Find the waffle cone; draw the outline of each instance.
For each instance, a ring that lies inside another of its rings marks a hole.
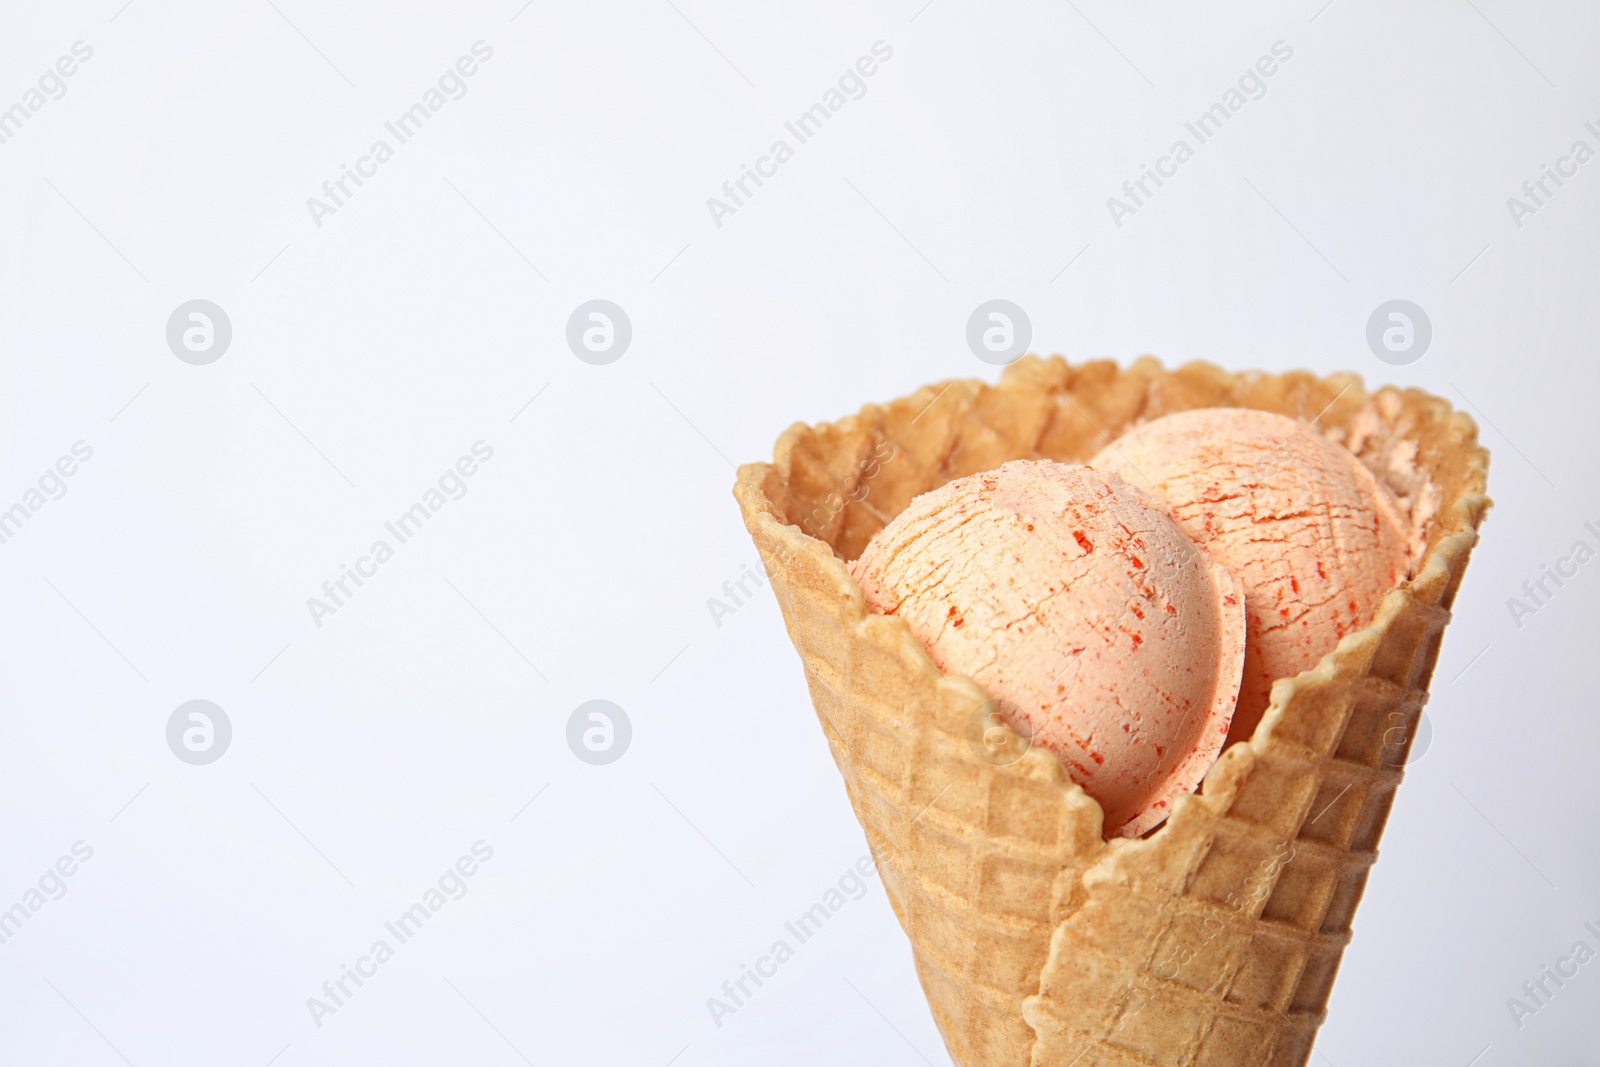
[[[1484,513],[1487,459],[1471,419],[1419,390],[1367,392],[1353,375],[1233,374],[1199,363],[1168,371],[1148,357],[1129,368],[1028,358],[1009,367],[999,385],[951,381],[827,425],[794,425],[777,442],[774,463],[741,466],[734,491],[802,660],[817,713],[912,950],[922,985],[953,1059],[964,1067],[1234,1067],[1306,1063],[1394,795],[1457,587]],[[1103,839],[1101,807],[1067,776],[1055,756],[1015,738],[998,749],[980,744],[990,699],[974,681],[941,674],[901,620],[872,613],[844,565],[915,496],[947,481],[1025,457],[1081,462],[1132,424],[1174,411],[1205,406],[1253,407],[1304,418],[1351,448],[1407,503],[1419,523],[1415,577],[1387,595],[1370,627],[1346,637],[1313,669],[1275,684],[1270,708],[1251,738],[1224,751],[1196,795],[1180,797],[1168,822],[1143,839]]]

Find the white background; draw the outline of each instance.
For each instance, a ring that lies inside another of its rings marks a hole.
[[[1476,412],[1493,457],[1493,511],[1438,664],[1429,744],[1401,791],[1313,1060],[1320,1064],[1593,1064],[1600,961],[1517,1029],[1505,1002],[1600,920],[1594,676],[1600,561],[1516,627],[1506,602],[1600,520],[1594,453],[1600,162],[1590,163],[1519,229],[1505,202],[1600,120],[1600,10],[1580,3],[1307,1],[1198,12],[1185,5],[906,3],[765,6],[658,0],[621,4],[101,1],[7,6],[0,20],[0,108],[13,104],[79,39],[94,55],[0,150],[0,509],[14,504],[79,439],[95,454],[0,552],[0,909],[82,839],[94,855],[0,950],[0,1062],[25,1064],[782,1064],[945,1063],[903,936],[876,881],[719,1029],[705,1005],[866,851],[768,591],[715,627],[705,602],[756,560],[730,495],[734,463],[763,458],[790,421],[830,419],[945,377],[998,377],[965,347],[965,320],[981,300],[1009,298],[1032,316],[1035,350],[1073,357],[1208,359],[1233,369],[1309,367],[1424,387]],[[1115,227],[1106,200],[1280,39],[1294,56],[1148,205]],[[319,1029],[306,1004],[480,838],[495,850],[468,887]],[[316,627],[305,604],[480,439],[494,459],[339,611]],[[880,39],[894,56],[797,156],[718,228],[705,204]],[[494,57],[320,229],[305,205],[479,39]],[[1380,364],[1363,339],[1371,310],[1392,297],[1417,301],[1433,320],[1433,346],[1409,367]],[[195,297],[218,302],[233,322],[232,347],[209,367],[180,363],[164,340],[168,315]],[[596,296],[626,308],[635,339],[616,364],[586,366],[564,344],[568,314]],[[609,767],[580,763],[564,741],[572,709],[600,697],[627,709],[632,747]],[[220,762],[190,767],[166,747],[168,715],[195,697],[224,707],[235,736]]]

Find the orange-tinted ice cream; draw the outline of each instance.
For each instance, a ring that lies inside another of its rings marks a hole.
[[[1354,455],[1295,419],[1254,409],[1206,408],[1169,415],[1131,430],[1090,460],[1091,467],[1116,473],[1167,505],[1190,537],[1233,574],[1244,593],[1248,624],[1244,679],[1230,737],[1235,740],[1249,738],[1268,706],[1273,680],[1293,676],[1315,665],[1343,636],[1369,625],[1384,595],[1410,574],[1409,521],[1397,500]]]
[[[1113,474],[1047,461],[1015,461],[920,495],[873,539],[849,569],[874,609],[904,619],[941,671],[971,677],[994,697],[1013,726],[1060,757],[1070,776],[1105,808],[1105,833],[1137,836],[1165,819],[1176,796],[1194,790],[1222,747],[1239,687],[1244,657],[1244,607],[1232,577],[1192,543],[1163,507]]]

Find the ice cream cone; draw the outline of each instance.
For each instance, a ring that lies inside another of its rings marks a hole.
[[[814,705],[900,922],[911,940],[917,971],[951,1055],[962,1067],[1205,1067],[1303,1064],[1307,1059],[1393,797],[1457,587],[1484,512],[1487,459],[1470,418],[1416,390],[1366,392],[1354,376],[1231,374],[1200,363],[1169,371],[1147,358],[1129,368],[1029,358],[1010,366],[998,387],[967,380],[942,384],[828,425],[791,427],[777,442],[774,463],[741,466],[735,493],[806,671]],[[1144,839],[1103,840],[1101,810],[1045,751],[1004,733],[987,695],[971,680],[941,675],[901,620],[872,613],[844,566],[911,498],[954,478],[1025,457],[1081,462],[1139,420],[1200,406],[1255,407],[1305,419],[1352,449],[1407,505],[1419,535],[1414,578],[1388,594],[1371,626],[1347,637],[1313,669],[1274,684],[1270,707],[1251,738],[1226,750],[1195,795],[1179,798],[1168,821]]]

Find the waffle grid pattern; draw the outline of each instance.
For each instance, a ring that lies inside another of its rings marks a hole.
[[[1042,750],[1003,766],[981,759],[969,726],[988,698],[973,682],[940,676],[900,622],[871,614],[841,565],[914,496],[947,480],[1017,458],[1082,459],[1134,420],[1193,406],[1234,404],[1296,413],[1314,404],[1335,428],[1371,402],[1353,379],[1227,374],[1198,364],[1170,372],[1147,360],[1130,369],[1029,359],[1011,368],[1000,387],[954,382],[832,424],[791,429],[780,441],[775,465],[746,465],[735,489],[807,674],[813,702],[914,954],[932,1010],[955,1060],[965,1065],[1168,1067],[1306,1062],[1398,782],[1405,743],[1420,714],[1451,600],[1487,502],[1482,493],[1486,456],[1475,446],[1470,422],[1417,392],[1391,404],[1398,430],[1420,440],[1419,459],[1446,494],[1419,577],[1389,596],[1372,627],[1348,638],[1314,671],[1278,684],[1273,707],[1250,743],[1231,748],[1209,773],[1202,795],[1182,799],[1169,822],[1144,841],[1103,841],[1099,809]]]

